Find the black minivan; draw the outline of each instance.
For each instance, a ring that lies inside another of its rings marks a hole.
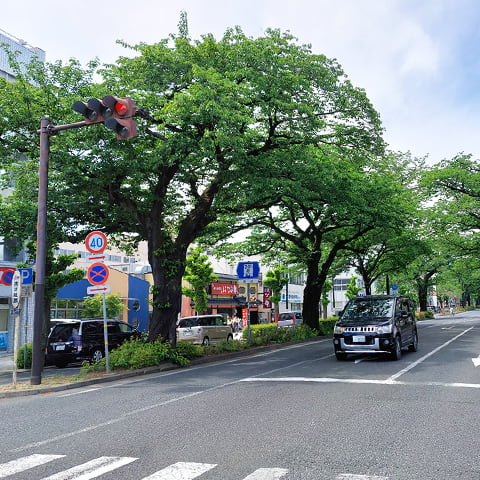
[[[408,296],[389,296],[376,295],[355,297],[348,302],[335,325],[333,342],[336,359],[343,360],[351,353],[388,353],[393,360],[400,360],[402,353],[402,349],[407,348],[411,351],[417,351],[418,339],[415,312],[415,303]]]
[[[85,360],[93,362],[97,362],[103,358],[105,352],[104,331],[104,321],[96,319],[83,319],[58,322],[51,330],[47,340],[46,353],[46,365],[55,365],[60,368],[64,367],[68,364]],[[130,325],[126,323],[114,320],[107,320],[107,326],[109,351],[117,347],[126,340],[141,335],[139,331]]]

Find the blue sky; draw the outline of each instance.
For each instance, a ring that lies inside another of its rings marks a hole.
[[[114,42],[119,38],[133,44],[141,42],[154,43],[176,32],[181,9],[187,11],[190,34],[194,39],[211,32],[219,39],[227,28],[239,25],[248,36],[261,36],[267,27],[288,30],[303,43],[312,44],[312,51],[337,59],[354,85],[363,88],[379,113],[386,129],[385,138],[392,150],[411,151],[414,156],[428,156],[429,163],[435,163],[463,151],[480,159],[480,2],[473,0],[205,0],[144,0],[128,1],[84,0],[80,2],[65,0],[50,0],[46,4],[35,0],[1,3],[0,29],[45,50],[49,62],[73,57],[85,62],[95,57],[104,62],[111,62],[128,52]]]

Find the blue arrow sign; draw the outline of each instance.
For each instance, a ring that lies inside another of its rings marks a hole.
[[[255,279],[259,277],[260,270],[260,266],[258,262],[239,262],[237,266],[237,275],[239,279]]]

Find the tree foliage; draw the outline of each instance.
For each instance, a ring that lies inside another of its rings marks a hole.
[[[149,332],[151,340],[158,337],[175,343],[175,328],[187,251],[191,243],[206,233],[208,227],[215,225],[214,231],[223,236],[239,227],[234,216],[253,209],[265,209],[289,197],[282,190],[297,165],[297,154],[304,158],[310,144],[326,157],[342,157],[354,160],[362,152],[377,155],[383,148],[379,118],[363,91],[353,87],[338,63],[321,55],[314,55],[308,46],[298,44],[294,36],[271,29],[262,37],[249,39],[239,28],[228,30],[219,42],[209,34],[194,42],[189,39],[183,25],[180,34],[151,45],[124,46],[133,50],[134,58],[123,57],[99,70],[97,61],[82,68],[74,59],[66,64],[34,64],[12,84],[1,83],[0,146],[4,163],[13,162],[19,152],[29,159],[30,168],[38,157],[37,130],[40,118],[47,115],[54,125],[78,120],[71,110],[72,101],[107,95],[131,96],[138,106],[139,136],[119,142],[100,125],[62,132],[51,140],[49,218],[53,228],[62,232],[62,238],[78,242],[89,230],[98,229],[111,234],[126,234],[129,242],[146,240],[154,281],[152,319]],[[306,171],[309,162],[303,162],[302,174],[317,174],[315,161],[310,172]],[[322,170],[318,180],[340,173]],[[335,196],[334,189],[323,193]]]
[[[90,296],[84,297],[82,315],[83,318],[104,318],[103,305],[103,295],[96,295],[94,296]],[[119,295],[111,293],[105,296],[106,315],[108,319],[114,319],[123,312],[122,311],[125,307]]]
[[[268,270],[265,277],[263,281],[264,285],[269,286],[273,294],[269,297],[274,306],[274,313],[276,319],[279,312],[279,303],[281,299],[281,293],[283,288],[288,282],[288,275],[286,275],[286,269],[278,266],[272,270]]]
[[[187,297],[192,299],[195,305],[196,312],[200,314],[206,313],[208,306],[208,293],[207,291],[209,283],[219,280],[215,274],[207,255],[203,254],[201,247],[195,247],[190,250],[186,260],[186,265],[184,279],[189,285],[182,287],[182,293]]]

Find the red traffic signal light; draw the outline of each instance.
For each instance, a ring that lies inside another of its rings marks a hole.
[[[112,110],[100,100],[96,98],[91,98],[87,103],[80,101],[76,101],[73,105],[73,109],[84,116],[85,120],[85,123],[90,124],[103,122],[112,115]]]
[[[90,124],[104,122],[107,127],[116,133],[118,139],[130,138],[137,135],[137,129],[136,124],[133,118],[136,114],[137,108],[132,99],[128,97],[119,98],[111,95],[107,95],[101,100],[94,98],[90,99],[87,103],[80,101],[76,101],[73,105],[73,109],[84,116],[85,124]]]
[[[120,98],[109,95],[104,97],[102,101],[112,112],[111,116],[105,120],[105,125],[116,133],[118,139],[131,138],[137,135],[137,130],[136,123],[133,118],[135,115],[137,108],[132,99],[128,97]]]

